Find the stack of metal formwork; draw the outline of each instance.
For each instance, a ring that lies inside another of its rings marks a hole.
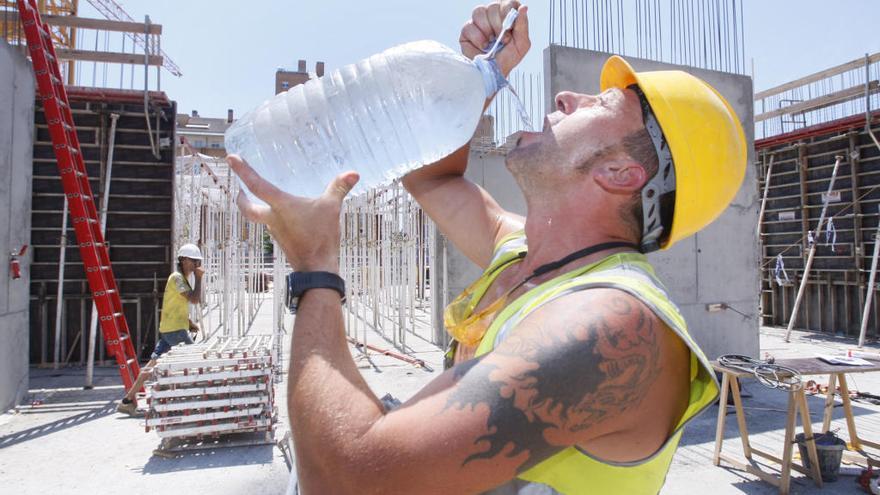
[[[214,446],[216,440],[236,434],[235,444],[247,444],[274,443],[274,424],[277,418],[274,400],[274,362],[270,336],[254,336],[237,339],[217,338],[208,343],[176,346],[157,360],[151,380],[146,383],[147,414],[145,421],[146,432],[155,429],[162,441],[159,451],[173,451]],[[263,438],[245,434],[265,433]]]

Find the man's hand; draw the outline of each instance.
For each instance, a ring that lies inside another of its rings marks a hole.
[[[502,0],[476,7],[472,13],[472,18],[463,26],[459,40],[462,52],[467,57],[472,59],[490,47],[501,31],[504,18],[511,9],[518,9],[519,15],[511,30],[503,37],[504,49],[495,57],[503,73],[506,77],[512,70],[523,59],[530,48],[531,44],[528,31],[527,6],[521,6],[518,0]]]
[[[195,267],[193,272],[195,276],[195,277],[200,278],[204,275],[206,271],[204,267],[200,266],[196,266],[198,267]]]
[[[200,329],[199,325],[194,322],[190,321],[189,322],[189,331],[192,333],[197,333],[201,330]]]
[[[301,271],[326,271],[338,273],[338,260],[340,233],[340,213],[343,200],[360,178],[356,172],[347,172],[339,175],[328,185],[324,193],[316,198],[306,198],[294,196],[281,191],[258,175],[246,162],[236,155],[228,155],[227,162],[251,192],[269,206],[254,204],[241,192],[237,199],[238,207],[249,220],[267,225],[276,241],[280,244],[292,266]]]

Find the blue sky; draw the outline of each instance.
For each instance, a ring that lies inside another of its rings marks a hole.
[[[477,2],[460,0],[426,2],[415,0],[375,0],[371,2],[332,0],[266,1],[191,0],[116,0],[138,21],[147,13],[153,22],[163,25],[162,47],[182,70],[184,76],[178,79],[165,72],[162,76],[162,89],[177,102],[182,113],[197,108],[202,116],[225,117],[227,107],[241,115],[273,94],[276,67],[295,68],[298,59],[307,59],[311,71],[316,60],[324,61],[328,70],[351,63],[396,44],[421,39],[434,39],[457,49],[458,32]],[[880,16],[880,0],[745,0],[744,12],[747,73],[754,58],[756,91],[880,50],[880,36],[875,25]],[[541,72],[541,51],[548,43],[549,1],[529,1],[533,48],[521,68],[528,73]],[[81,0],[81,16],[101,17]]]

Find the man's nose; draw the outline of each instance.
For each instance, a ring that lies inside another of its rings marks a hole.
[[[562,91],[556,95],[555,102],[558,110],[566,114],[570,114],[577,110],[578,108],[591,105],[595,102],[596,97],[589,95],[581,94],[568,91]]]

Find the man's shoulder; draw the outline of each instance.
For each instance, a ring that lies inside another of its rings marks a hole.
[[[179,292],[185,292],[191,290],[188,282],[182,273],[175,271],[169,275],[167,283],[167,287],[173,287]]]
[[[674,368],[687,369],[686,355],[675,351],[680,345],[661,319],[633,295],[616,289],[596,288],[563,295],[541,306],[524,318],[494,350],[496,360],[520,362],[535,390],[536,403],[555,404],[558,409],[560,431],[565,432],[569,440],[581,444],[599,437],[636,429],[641,432],[649,432],[656,444],[637,454],[632,460],[651,454],[665,439],[666,416],[674,416],[677,400],[656,407],[663,409],[663,424],[659,426],[652,423],[644,428],[637,427],[654,413],[644,399],[651,396],[654,388],[667,389],[669,383],[679,378],[677,373],[670,373],[669,358],[678,363]]]

